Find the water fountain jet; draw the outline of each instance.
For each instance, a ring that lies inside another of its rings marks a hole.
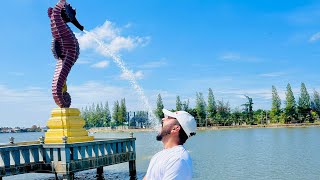
[[[138,93],[141,100],[143,102],[144,108],[148,110],[148,114],[152,117],[150,117],[151,121],[151,126],[154,130],[155,129],[159,128],[160,124],[158,118],[155,116],[153,111],[149,103],[148,99],[145,94],[143,89],[138,83],[134,76],[134,75],[127,67],[124,62],[120,57],[107,47],[103,41],[98,39],[96,35],[92,32],[90,32],[85,30],[82,32],[84,32],[93,38],[98,45],[103,48],[103,49],[107,54],[107,55],[111,57],[111,58],[121,70],[124,74],[125,73],[129,75],[129,80],[130,84],[137,93]]]

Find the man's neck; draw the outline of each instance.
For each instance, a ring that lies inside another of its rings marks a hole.
[[[162,141],[164,145],[164,149],[167,149],[172,148],[179,145],[178,141],[174,139],[170,138],[171,139],[163,139]]]

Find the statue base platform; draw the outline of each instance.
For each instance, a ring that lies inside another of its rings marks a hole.
[[[48,120],[47,125],[49,129],[48,130],[45,134],[45,142],[46,144],[55,143],[69,143],[82,142],[91,141],[95,138],[92,136],[88,136],[88,132],[82,127],[85,125],[85,121],[80,117],[80,112],[78,109],[74,108],[54,108],[51,113],[51,118]]]

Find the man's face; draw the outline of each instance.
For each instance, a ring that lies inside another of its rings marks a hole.
[[[157,136],[156,137],[157,141],[161,141],[163,138],[164,137],[170,134],[171,132],[171,131],[175,125],[178,125],[178,123],[177,119],[173,117],[167,116],[162,119],[162,126],[161,130]]]

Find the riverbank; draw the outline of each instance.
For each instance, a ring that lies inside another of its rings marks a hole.
[[[213,130],[232,129],[236,129],[255,128],[288,128],[307,127],[320,127],[320,122],[315,122],[317,123],[307,123],[287,124],[278,124],[258,125],[248,125],[228,126],[217,126],[201,127],[196,128],[201,131],[204,130]],[[108,132],[145,132],[156,131],[155,129],[149,128],[145,128],[129,129],[126,127],[121,127],[118,129],[111,129],[107,127],[99,127],[95,128],[92,128],[88,130],[89,133]]]

